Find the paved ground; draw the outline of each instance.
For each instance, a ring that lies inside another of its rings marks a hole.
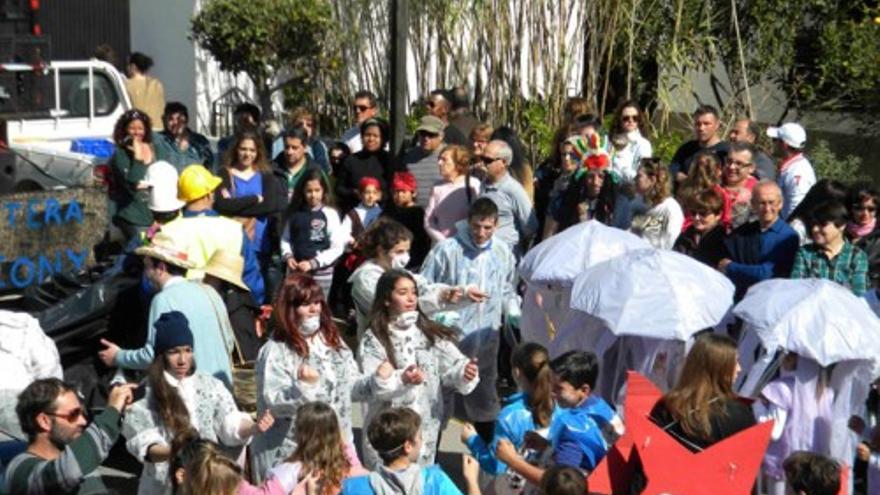
[[[125,452],[123,442],[118,442],[111,453],[106,466],[99,469],[108,486],[123,494],[129,494],[136,493],[140,466],[134,459]],[[441,437],[441,446],[438,461],[445,471],[459,486],[463,491],[465,487],[461,473],[462,453],[468,451],[460,440],[461,427],[459,422],[451,421]],[[353,419],[356,441],[359,445],[363,420],[360,404],[356,403],[353,407]]]

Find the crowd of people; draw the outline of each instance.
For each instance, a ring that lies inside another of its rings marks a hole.
[[[139,348],[125,348],[105,339],[96,353],[102,364],[118,370],[105,409],[90,422],[74,386],[61,380],[56,354],[47,356],[45,336],[33,345],[0,338],[3,370],[17,365],[22,371],[0,379],[16,392],[0,409],[3,427],[26,438],[27,448],[6,467],[5,490],[10,493],[98,493],[101,479],[92,475],[118,438],[143,466],[137,493],[347,494],[588,493],[587,478],[626,429],[618,404],[595,393],[601,357],[582,349],[554,356],[540,343],[519,341],[517,330],[523,304],[517,262],[534,244],[587,220],[632,232],[657,249],[678,251],[727,275],[741,299],[754,284],[772,278],[821,278],[837,282],[879,309],[880,233],[876,223],[878,192],[869,184],[850,186],[816,176],[805,152],[806,131],[796,122],[762,130],[750,119],[736,119],[724,137],[722,116],[712,106],[700,106],[693,115],[694,139],[683,143],[668,164],[654,155],[644,111],[636,101],[621,102],[607,130],[582,98],[569,99],[548,160],[530,167],[514,129],[476,121],[461,90],[432,91],[410,147],[389,150],[389,127],[374,93],[359,90],[352,101],[353,126],[336,140],[317,136],[316,115],[307,108],[292,109],[287,127],[275,136],[261,125],[261,109],[247,102],[235,110],[236,131],[212,149],[207,139],[190,128],[186,106],[164,100],[161,85],[146,76],[151,60],[133,55],[129,88],[136,109],[125,112],[116,125],[110,191],[114,224],[125,237],[124,261],[143,270],[142,292],[149,308],[146,339]],[[766,493],[837,494],[841,468],[867,461],[870,489],[880,490],[880,439],[873,410],[862,415],[859,430],[865,440],[848,460],[824,458],[819,428],[809,442],[792,442],[802,425],[827,412],[830,396],[793,397],[788,376],[823,373],[815,364],[792,353],[752,407],[738,400],[733,387],[739,370],[736,342],[727,336],[707,333],[695,338],[677,381],[651,412],[651,419],[692,451],[700,451],[763,420],[777,421],[764,469]],[[436,463],[441,434],[450,419],[462,421],[464,487],[457,487]],[[0,318],[0,334],[34,325],[11,313]],[[364,430],[360,444],[354,440],[353,403],[363,404]],[[503,399],[498,390],[517,390]],[[253,374],[239,373],[251,362]]]

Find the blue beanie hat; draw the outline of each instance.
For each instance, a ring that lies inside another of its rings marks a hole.
[[[188,346],[192,347],[194,343],[194,337],[189,327],[189,323],[185,315],[178,311],[170,311],[160,315],[154,324],[156,330],[154,348],[155,355],[159,355],[170,349],[181,346]]]

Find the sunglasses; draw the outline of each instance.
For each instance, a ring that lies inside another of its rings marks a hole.
[[[78,407],[73,409],[67,413],[62,414],[58,413],[45,413],[51,416],[62,418],[71,424],[81,417],[85,417],[85,413],[82,407]]]
[[[623,115],[620,119],[624,122],[638,122],[639,118],[638,115]]]
[[[877,208],[876,206],[853,205],[853,210],[856,211],[865,211],[871,213],[876,212]]]
[[[482,156],[480,159],[483,164],[488,165],[495,162],[496,161],[500,159],[495,157]]]
[[[361,105],[353,105],[352,107],[354,111],[358,113],[362,113],[366,111],[372,107]]]

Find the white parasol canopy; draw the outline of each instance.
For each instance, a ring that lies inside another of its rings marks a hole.
[[[864,300],[852,294],[850,290],[829,280],[811,279],[771,279],[752,286],[744,298],[734,309],[734,314],[743,319],[747,327],[755,331],[764,347],[770,351],[781,349],[807,357],[824,366],[847,360],[866,360],[875,361],[880,355],[880,321]]]
[[[574,225],[543,241],[531,249],[523,258],[519,268],[520,274],[527,282],[535,284],[556,284],[569,288],[577,276],[592,266],[633,250],[651,248],[648,243],[630,232],[607,226],[598,221],[591,220]]]
[[[685,341],[698,331],[718,325],[728,312],[733,302],[734,286],[724,275],[693,259],[677,252],[649,249],[628,252],[591,268],[577,277],[572,290],[571,307],[601,320],[617,336],[626,335],[657,339]]]

